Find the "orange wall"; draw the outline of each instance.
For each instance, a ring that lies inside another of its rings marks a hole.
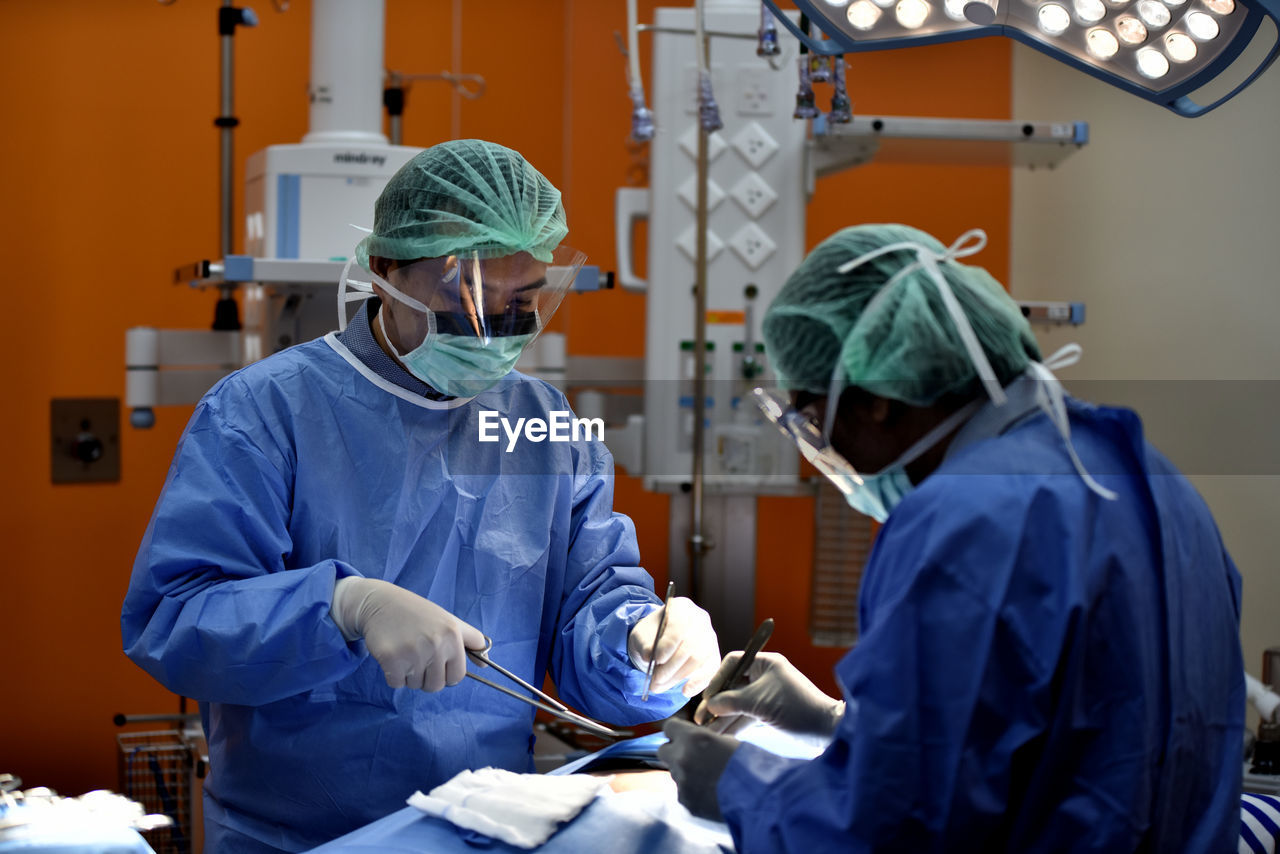
[[[53,397],[124,397],[123,332],[134,325],[207,328],[215,296],[170,284],[174,267],[218,253],[218,47],[215,0],[181,0],[167,7],[153,2],[6,0],[0,7],[0,78],[5,96],[0,223],[10,321],[10,369],[0,443],[9,450],[0,516],[5,548],[0,614],[6,642],[0,721],[0,769],[69,794],[116,785],[113,713],[174,712],[177,701],[121,654],[118,620],[131,562],[190,407],[161,408],[150,432],[121,427],[122,473],[119,483],[54,486],[49,477],[48,409]],[[387,0],[386,65],[399,72],[433,73],[451,68],[454,10],[463,8],[460,70],[486,76],[484,97],[458,103],[439,82],[413,85],[405,119],[405,144],[425,146],[455,135],[487,137],[519,149],[565,192],[574,243],[604,269],[613,269],[612,190],[633,176],[623,66],[612,34],[625,28],[623,0],[486,0]],[[821,181],[807,221],[810,245],[845,223],[894,220],[911,222],[948,240],[975,224],[987,227],[992,243],[981,258],[999,278],[1007,274],[1009,178],[1006,170],[872,165]],[[1009,47],[1004,41],[982,41],[851,58],[849,80],[856,111],[888,114],[1006,118],[1009,106]],[[255,5],[262,23],[237,35],[237,204],[245,156],[270,144],[298,142],[306,131],[310,2],[293,0],[281,15],[267,1]],[[808,580],[794,570],[810,562],[811,509],[804,500],[768,499],[760,511],[758,601],[769,601],[780,625],[771,646],[794,656],[814,677],[825,682],[839,651],[811,649],[804,634]],[[559,319],[575,354],[640,356],[643,348],[643,296],[614,292],[569,298]],[[666,501],[625,476],[618,481],[617,506],[636,520],[647,564],[660,583],[666,580]],[[659,4],[641,2],[642,21]]]

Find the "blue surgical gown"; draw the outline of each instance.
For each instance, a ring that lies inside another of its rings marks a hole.
[[[1244,690],[1238,632],[1241,585],[1207,508],[1190,484],[1143,437],[1139,419],[1130,411],[1071,403],[1071,439],[1086,467],[1120,498],[1109,502],[1088,489],[1071,465],[1061,439],[1047,417],[1038,413],[949,455],[888,517],[866,566],[859,604],[860,639],[835,670],[849,709],[826,752],[812,761],[782,759],[749,744],[736,751],[718,785],[718,799],[740,853],[847,852],[1235,851],[1238,837]]]
[[[346,642],[329,614],[335,580],[352,575],[385,579],[424,596],[492,637],[491,658],[538,686],[549,671],[562,700],[592,716],[623,725],[667,717],[686,700],[677,689],[641,702],[644,674],[630,664],[625,646],[630,627],[657,606],[650,577],[642,570],[632,521],[612,510],[613,459],[600,441],[534,442],[522,437],[513,452],[501,427],[498,442],[479,442],[481,410],[497,411],[511,423],[571,409],[556,388],[518,373],[468,402],[430,400],[389,382],[332,335],[282,352],[226,377],[201,400],[184,434],[138,554],[121,618],[126,654],[169,689],[199,701],[211,753],[205,805],[208,840],[218,851],[300,850],[317,845],[399,809],[416,789],[428,790],[466,769],[489,766],[532,772],[533,708],[471,680],[435,693],[390,688],[362,641]],[[368,345],[368,317],[357,318]]]

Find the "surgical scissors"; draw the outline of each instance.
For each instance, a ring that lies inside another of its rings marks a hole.
[[[530,692],[534,696],[526,696],[467,670],[466,676],[512,697],[549,713],[556,717],[579,726],[593,734],[607,738],[618,739],[625,737],[624,733],[614,730],[599,722],[574,712],[554,698],[538,689],[489,658],[488,653],[492,645],[492,639],[485,635],[486,646],[480,650],[466,649],[468,657],[482,666],[493,668],[498,673]]]

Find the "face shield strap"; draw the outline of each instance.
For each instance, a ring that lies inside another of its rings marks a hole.
[[[339,331],[345,331],[348,323],[346,307],[349,303],[366,300],[372,295],[372,289],[365,283],[347,279],[354,260],[354,256],[348,258],[340,275],[337,305]],[[348,226],[367,235],[372,235],[374,230],[348,222]],[[347,289],[350,285],[357,293],[348,294]]]
[[[844,375],[842,362],[838,357],[829,385],[823,428],[823,437],[829,444],[831,437],[836,412],[838,408],[840,397],[844,387]]]
[[[872,299],[862,314],[866,317],[898,280],[920,267],[924,268],[935,285],[987,394],[995,405],[1002,406],[1007,398],[963,310],[938,266],[939,261],[952,261],[975,254],[985,247],[987,239],[982,229],[971,229],[960,236],[950,247],[940,254],[919,243],[906,241],[888,245],[859,256],[837,268],[844,275],[872,259],[891,252],[907,250],[916,252],[917,260],[897,271]],[[834,373],[828,400],[837,399],[836,378]]]
[[[912,462],[932,447],[937,442],[968,420],[980,409],[984,402],[975,398],[940,422],[912,445],[892,463],[904,466]],[[842,391],[843,373],[842,366],[838,362],[829,388],[827,408],[824,419],[823,432],[824,438],[829,445],[834,422],[836,406],[830,402],[838,400],[838,395]]]
[[[1117,500],[1118,494],[1104,487],[1093,478],[1083,465],[1076,452],[1070,438],[1069,418],[1065,402],[1065,393],[1053,370],[1072,365],[1079,361],[1082,350],[1078,344],[1071,343],[1058,350],[1042,363],[1031,361],[1028,370],[1036,380],[1035,400],[1040,409],[1045,412],[1057,429],[1064,442],[1066,449],[1075,469],[1090,490],[1106,500]]]
[[[974,399],[941,421],[911,446],[890,465],[896,465],[904,467],[917,459],[943,438],[955,430],[962,424],[970,419],[986,402],[979,399]]]
[[[354,258],[349,258],[345,264],[339,279],[337,305],[339,331],[345,331],[348,324],[348,316],[347,305],[352,302],[358,302],[366,300],[373,295],[372,286],[368,283],[347,278],[354,262]],[[348,293],[349,288],[354,292]]]

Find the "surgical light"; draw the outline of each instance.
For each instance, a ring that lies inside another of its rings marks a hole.
[[[895,9],[895,15],[899,24],[910,31],[920,28],[930,15],[930,5],[924,0],[898,0]]]
[[[1099,28],[1089,31],[1087,38],[1088,51],[1099,60],[1108,60],[1114,57],[1119,51],[1119,42],[1113,34],[1106,30]]]
[[[1169,72],[1170,66],[1168,59],[1156,49],[1147,47],[1137,52],[1137,62],[1139,70],[1142,74],[1153,79],[1161,78]]]
[[[1116,21],[1116,32],[1121,42],[1127,45],[1139,45],[1147,39],[1147,29],[1138,19],[1131,16],[1123,16]]]
[[[1183,63],[1193,61],[1197,54],[1197,47],[1191,37],[1183,33],[1171,33],[1165,37],[1165,46],[1169,57],[1172,61]]]
[[[1269,67],[1280,53],[1280,0],[852,0],[792,0],[816,33],[802,28],[780,10],[777,0],[762,0],[777,17],[811,52],[829,55],[898,48],[996,35],[1007,36],[1113,85],[1184,116],[1199,116],[1234,97]],[[1224,95],[1203,104],[1195,100],[1213,82]],[[1258,32],[1265,20],[1270,22],[1265,32]]]
[[[1196,11],[1189,14],[1186,19],[1187,27],[1193,36],[1202,40],[1209,40],[1215,38],[1219,33],[1219,27],[1216,21],[1208,14]]]
[[[1039,8],[1039,25],[1042,31],[1049,35],[1059,35],[1066,31],[1071,23],[1071,17],[1065,8],[1055,3],[1047,3]]]
[[[1168,25],[1171,20],[1171,14],[1168,8],[1158,0],[1141,0],[1137,7],[1139,17],[1145,22],[1148,27],[1157,29]]]
[[[847,14],[848,21],[858,30],[867,31],[872,29],[882,14],[881,9],[869,0],[857,0],[849,6]]]
[[[1092,24],[1099,22],[1105,17],[1106,11],[1105,5],[1099,0],[1075,0],[1074,5],[1075,12],[1077,16],[1083,23]]]

